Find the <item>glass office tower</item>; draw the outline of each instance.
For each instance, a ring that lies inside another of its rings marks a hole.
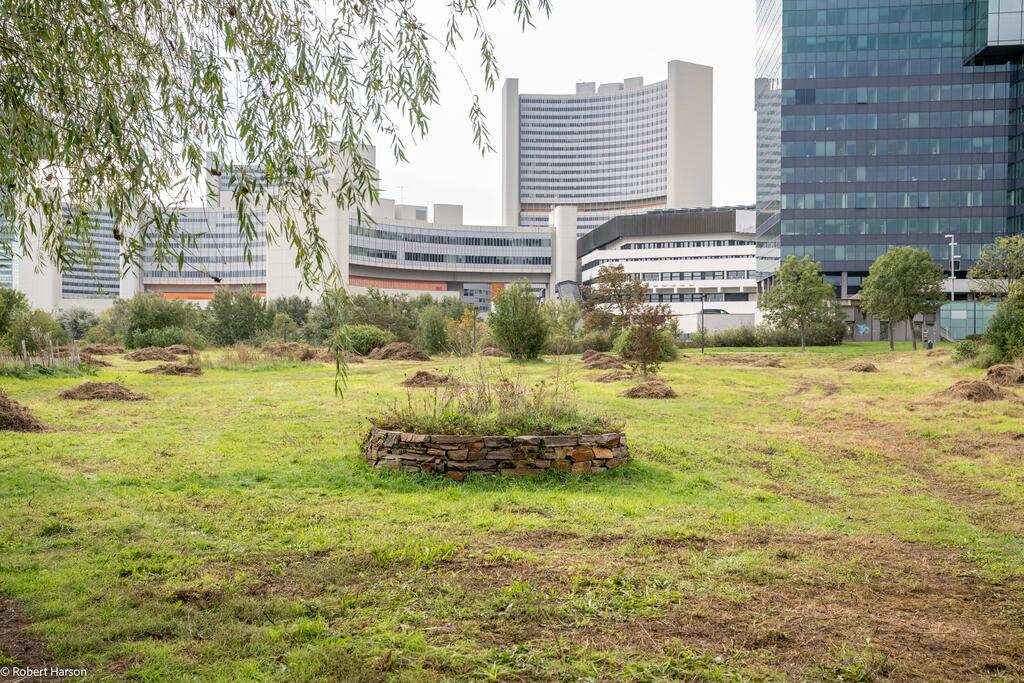
[[[908,245],[925,249],[949,270],[949,234],[958,242],[958,276],[963,278],[984,245],[1008,231],[1020,230],[1021,176],[1020,56],[1010,45],[1012,32],[1022,36],[1021,1],[953,2],[946,0],[757,0],[757,74],[759,267],[762,279],[768,279],[782,258],[808,256],[819,262],[843,299],[854,298],[872,262],[890,247]]]

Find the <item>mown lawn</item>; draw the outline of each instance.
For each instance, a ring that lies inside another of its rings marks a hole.
[[[584,405],[623,417],[635,462],[617,471],[582,478],[554,473],[532,480],[480,479],[458,484],[426,476],[375,471],[362,464],[360,446],[373,407],[407,396],[397,382],[414,369],[482,362],[445,359],[430,364],[373,362],[353,366],[344,400],[332,394],[333,368],[319,363],[208,370],[200,379],[139,374],[149,364],[116,360],[96,379],[117,380],[154,398],[140,403],[69,402],[55,396],[81,379],[0,380],[0,385],[52,427],[45,434],[0,434],[0,590],[56,664],[88,668],[91,680],[337,681],[506,680],[514,681],[825,680],[1021,680],[1024,668],[1024,403],[1006,401],[977,404],[934,398],[937,391],[982,372],[952,365],[947,355],[901,350],[891,356],[881,344],[846,344],[842,349],[774,352],[784,369],[742,365],[748,350],[686,355],[661,373],[681,396],[667,401],[619,399],[627,384],[597,384],[575,358],[519,365],[496,358],[483,362],[539,379],[560,363],[572,375]],[[866,375],[840,369],[858,356],[878,364],[880,372]],[[15,659],[13,646],[0,641],[0,665]]]

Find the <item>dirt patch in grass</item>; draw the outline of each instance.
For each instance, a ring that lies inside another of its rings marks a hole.
[[[866,361],[856,361],[843,368],[844,371],[850,372],[871,373],[875,373],[879,371],[877,366],[873,363]]]
[[[936,394],[937,397],[959,401],[984,402],[1010,399],[1014,396],[1011,392],[983,381],[971,380],[963,380],[957,382],[947,389]]]
[[[172,376],[188,376],[193,377],[202,375],[203,371],[198,367],[190,365],[178,363],[167,363],[141,371],[145,374],[156,374]]]
[[[381,347],[375,349],[369,354],[369,358],[376,360],[419,361],[430,361],[429,355],[421,349],[407,342],[393,342]]]
[[[52,657],[43,641],[30,635],[27,631],[30,624],[21,605],[7,596],[0,594],[0,653],[17,665],[38,669],[49,668],[53,663]],[[59,681],[57,677],[37,677],[31,677],[31,681]],[[24,680],[19,678],[3,676],[0,680]],[[0,660],[5,667],[12,663]]]
[[[996,365],[989,368],[986,375],[986,381],[993,385],[1004,386],[1012,386],[1024,384],[1024,368],[1013,365]]]
[[[119,346],[99,344],[94,344],[81,347],[80,351],[82,354],[99,355],[116,355],[124,353],[125,349]]]
[[[594,380],[595,382],[606,383],[610,383],[622,381],[630,381],[635,378],[635,374],[626,370],[617,370],[597,376]]]
[[[669,399],[677,397],[677,393],[666,383],[662,380],[658,379],[654,379],[639,384],[620,394],[621,397],[629,398],[642,399],[646,398],[653,399]]]
[[[158,347],[146,347],[129,353],[124,356],[128,360],[137,362],[156,361],[174,362],[178,360],[177,355],[166,348]]]
[[[510,357],[508,353],[498,348],[494,347],[486,347],[480,350],[479,355],[483,357],[489,357],[506,358]]]
[[[42,432],[46,430],[45,424],[37,418],[29,409],[5,395],[0,393],[0,431],[33,432]]]
[[[148,401],[150,397],[142,393],[134,392],[116,382],[85,382],[75,387],[64,391],[59,394],[61,399],[76,400],[134,401]]]
[[[927,357],[943,357],[951,355],[951,351],[947,349],[933,349],[927,351],[926,354]]]
[[[400,384],[405,387],[416,388],[429,388],[453,386],[457,386],[461,384],[457,377],[447,374],[433,373],[429,371],[420,370],[415,372],[412,376],[408,377]]]
[[[586,368],[592,370],[623,370],[628,367],[622,358],[613,355],[602,353],[595,353],[583,359],[583,363]]]

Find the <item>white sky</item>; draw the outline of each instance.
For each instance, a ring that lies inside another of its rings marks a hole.
[[[755,0],[553,0],[552,18],[537,17],[536,27],[521,34],[509,7],[496,10],[489,17],[502,76],[519,78],[521,93],[571,93],[577,81],[616,82],[630,76],[643,76],[647,84],[666,79],[666,63],[674,58],[714,67],[714,163],[713,196],[715,205],[753,204],[755,195],[754,28]],[[477,45],[471,41],[458,57],[481,99],[495,151],[482,158],[473,143],[467,115],[470,103],[469,89],[454,62],[437,50],[441,104],[433,110],[429,138],[408,144],[408,163],[397,164],[383,139],[376,143],[383,195],[408,204],[463,203],[466,223],[497,224],[500,220],[500,154],[501,106],[500,83],[492,93],[479,84]],[[421,0],[415,7],[435,35],[443,35],[447,1]]]

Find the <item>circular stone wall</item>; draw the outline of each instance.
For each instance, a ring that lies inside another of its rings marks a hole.
[[[490,475],[523,476],[540,474],[549,469],[583,473],[601,472],[616,468],[629,459],[625,433],[572,436],[462,436],[413,434],[375,428],[370,431],[363,456],[373,466],[401,470],[443,474],[455,480],[461,480],[469,473]]]

